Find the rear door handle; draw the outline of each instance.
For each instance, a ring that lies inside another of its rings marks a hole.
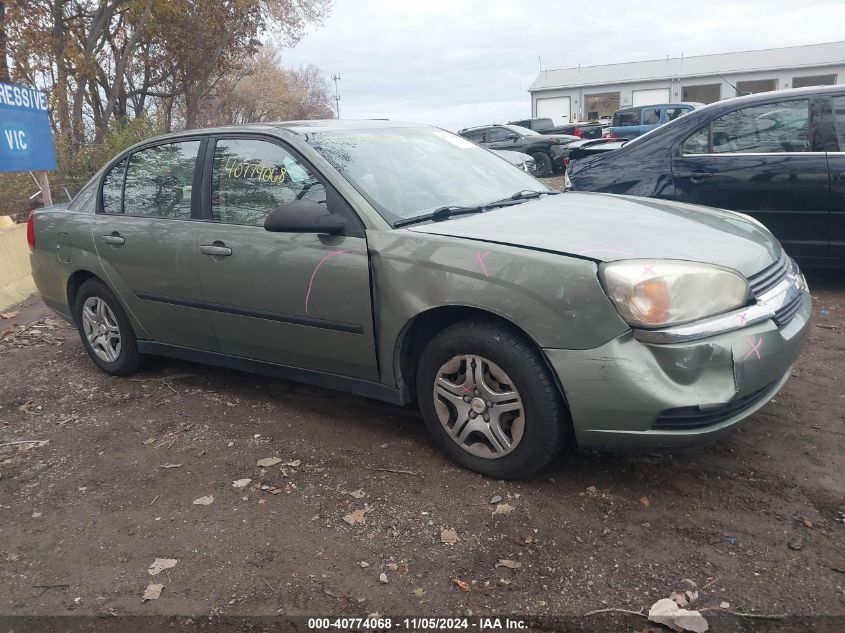
[[[232,249],[228,247],[223,243],[216,240],[213,244],[205,244],[200,246],[200,252],[209,256],[226,257],[232,255]]]
[[[711,174],[704,172],[693,172],[690,176],[690,181],[693,183],[699,183],[709,178]]]
[[[108,235],[102,235],[103,241],[109,245],[118,246],[125,244],[125,239],[116,231],[115,231]]]

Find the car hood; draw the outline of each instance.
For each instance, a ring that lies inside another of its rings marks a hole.
[[[781,253],[780,243],[761,225],[734,212],[668,201],[606,194],[569,192],[475,215],[461,216],[445,221],[409,227],[410,231],[497,243],[575,256],[602,262],[639,258],[675,259],[708,263],[731,268],[747,276],[755,274],[778,259]]]

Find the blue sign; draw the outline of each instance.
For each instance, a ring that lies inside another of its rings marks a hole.
[[[17,86],[0,83],[0,172],[14,172],[34,170],[52,170],[56,168],[55,156],[49,120],[46,96],[42,93],[26,86]]]

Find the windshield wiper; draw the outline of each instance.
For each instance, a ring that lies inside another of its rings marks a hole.
[[[491,208],[501,206],[506,206],[519,203],[521,201],[538,198],[544,195],[556,195],[562,192],[550,190],[548,191],[521,190],[506,198],[488,203],[489,204],[484,205],[485,208]]]
[[[422,222],[431,221],[442,221],[454,216],[466,214],[479,213],[483,212],[486,206],[469,207],[452,205],[448,205],[436,209],[432,212],[408,218],[401,219],[394,222],[394,227],[399,227]]]

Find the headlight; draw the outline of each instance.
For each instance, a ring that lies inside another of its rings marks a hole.
[[[644,260],[626,260],[600,265],[600,275],[607,293],[624,319],[631,325],[637,327],[659,327],[689,322],[726,312],[743,306],[748,301],[749,289],[747,280],[732,270],[712,265],[684,261]]]

